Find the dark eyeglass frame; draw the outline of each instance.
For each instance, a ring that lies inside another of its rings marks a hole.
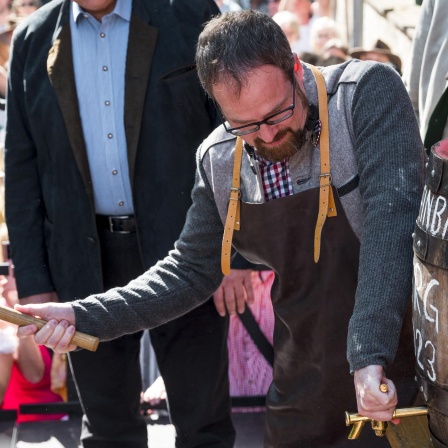
[[[262,124],[271,125],[275,125],[284,121],[291,117],[294,113],[295,105],[295,92],[296,80],[293,74],[292,87],[292,104],[289,106],[269,116],[263,120],[258,122],[249,123],[249,124],[236,127],[227,127],[226,122],[222,117],[224,128],[225,126],[226,131],[236,136],[241,136],[256,132],[259,130]],[[279,119],[274,119],[288,111],[291,111],[287,115],[283,116]]]

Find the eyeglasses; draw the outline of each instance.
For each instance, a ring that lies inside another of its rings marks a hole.
[[[292,104],[286,108],[269,116],[263,120],[258,122],[254,122],[246,125],[235,127],[228,127],[225,121],[223,121],[223,124],[227,132],[228,132],[236,136],[241,136],[249,134],[255,132],[259,130],[262,124],[271,125],[275,125],[290,118],[293,115],[295,106],[295,89],[296,81],[293,75],[292,88]]]
[[[31,1],[32,2],[23,2],[17,5],[20,7],[36,7],[37,5],[36,3]]]

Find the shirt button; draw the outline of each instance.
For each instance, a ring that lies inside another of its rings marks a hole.
[[[106,136],[110,139],[114,138],[113,137],[113,134],[111,133],[110,133]]]
[[[101,38],[104,38],[106,36],[104,32],[101,32],[100,35]]]
[[[120,206],[123,206],[124,205],[124,201],[122,201],[118,202],[119,207]]]
[[[118,171],[117,170],[113,170],[112,173],[113,175],[117,175]]]
[[[104,66],[102,67],[103,71],[108,71],[108,67],[106,66]]]
[[[111,105],[110,104],[110,101],[108,101],[106,100],[104,104],[107,106]]]

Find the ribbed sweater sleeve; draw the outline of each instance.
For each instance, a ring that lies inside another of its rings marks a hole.
[[[73,302],[78,330],[99,337],[102,341],[109,340],[147,328],[153,328],[186,313],[207,300],[220,284],[222,277],[220,264],[221,244],[223,228],[214,200],[212,191],[199,161],[199,150],[198,152],[198,167],[195,184],[192,193],[193,204],[187,214],[186,223],[179,239],[166,258],[160,261],[152,268],[124,287],[112,289],[103,294],[92,295],[84,300]]]
[[[424,152],[415,115],[402,81],[394,70],[382,64],[374,64],[361,78],[354,90],[351,111],[353,127],[353,138],[360,179],[359,187],[363,200],[365,219],[361,241],[358,284],[354,311],[349,325],[348,344],[348,359],[352,371],[374,364],[386,366],[393,361],[397,348],[403,318],[408,301],[411,297],[412,279],[412,231],[418,213],[423,184]]]

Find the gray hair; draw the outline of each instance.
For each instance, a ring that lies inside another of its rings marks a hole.
[[[217,83],[223,81],[231,83],[239,94],[248,74],[255,69],[264,65],[270,65],[280,68],[288,79],[292,77],[294,62],[289,42],[278,24],[271,19],[267,14],[252,10],[245,10],[241,11],[225,13],[210,20],[206,25],[199,37],[196,54],[196,61],[199,78],[204,89],[212,97],[212,87]]]

